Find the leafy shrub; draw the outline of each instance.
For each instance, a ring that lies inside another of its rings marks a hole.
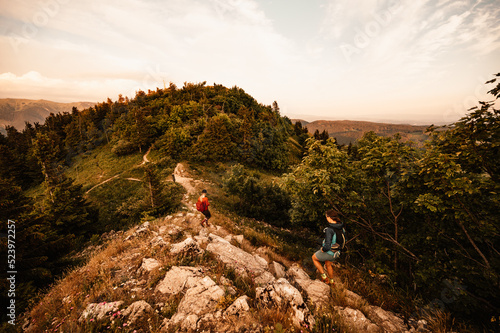
[[[255,218],[278,226],[282,226],[289,220],[288,211],[291,206],[289,196],[277,185],[272,183],[270,184],[260,180],[257,175],[251,175],[246,171],[242,165],[235,165],[228,173],[224,181],[227,192],[238,197],[233,205],[233,209],[238,213],[245,216]]]
[[[132,143],[128,141],[124,140],[120,140],[112,147],[112,152],[118,156],[122,156],[127,155],[132,153],[136,150],[136,146]]]

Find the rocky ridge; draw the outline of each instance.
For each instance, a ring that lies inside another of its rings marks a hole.
[[[77,332],[122,330],[126,332],[272,332],[275,328],[267,323],[282,320],[298,331],[314,331],[319,318],[326,315],[348,332],[427,332],[424,321],[408,324],[398,315],[370,304],[360,296],[346,289],[340,280],[336,280],[335,286],[331,287],[316,279],[312,279],[299,265],[276,261],[277,256],[268,248],[253,248],[243,235],[233,235],[220,225],[203,228],[199,225],[200,218],[189,198],[189,191],[185,198],[187,210],[174,215],[141,224],[125,233],[111,233],[103,236],[107,241],[107,247],[100,248],[88,264],[69,275],[59,286],[58,296],[52,296],[52,302],[62,301],[61,315],[53,319],[49,326],[56,330]],[[36,308],[25,321],[23,330],[27,332],[38,332]],[[64,295],[70,288],[72,278],[88,294],[84,296],[79,292],[74,295]]]

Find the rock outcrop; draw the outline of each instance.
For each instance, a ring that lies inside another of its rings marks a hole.
[[[256,290],[256,299],[265,306],[270,307],[275,307],[283,309],[291,308],[293,312],[292,320],[296,326],[302,326],[313,327],[315,321],[303,299],[301,293],[284,278],[281,278],[276,281],[268,284],[264,287],[258,287]]]
[[[182,330],[194,330],[199,328],[199,321],[204,322],[210,321],[222,317],[222,312],[216,309],[218,302],[224,295],[223,289],[219,286],[209,277],[205,277],[197,281],[196,285],[188,289],[177,308],[177,313],[169,320],[165,320],[165,326],[168,328],[177,327]]]
[[[208,238],[212,241],[207,246],[206,250],[216,254],[221,261],[236,270],[240,274],[253,277],[258,284],[264,284],[273,281],[274,277],[267,269],[267,261],[257,255],[253,255],[231,244],[230,242],[223,238],[214,234],[210,234]]]
[[[414,322],[408,327],[400,316],[370,304],[359,295],[346,289],[338,278],[333,288],[316,279],[312,279],[299,265],[278,263],[272,259],[277,257],[269,247],[247,250],[251,247],[242,235],[232,235],[218,225],[200,229],[198,215],[185,196],[186,210],[152,222],[146,222],[130,230],[127,237],[122,233],[112,233],[108,240],[117,242],[116,251],[107,258],[100,258],[95,270],[111,281],[106,288],[101,288],[82,298],[65,296],[61,303],[67,308],[72,304],[80,303],[83,307],[75,311],[75,322],[80,325],[76,331],[92,330],[97,327],[125,328],[129,331],[145,332],[153,322],[158,324],[153,331],[172,332],[258,332],[281,331],[276,327],[263,326],[260,315],[275,312],[281,316],[285,315],[288,324],[293,323],[297,331],[312,332],[318,315],[327,313],[341,322],[339,326],[348,327],[349,332],[403,332],[427,332],[424,321]],[[81,268],[77,274],[89,274],[87,287],[94,283],[92,270]],[[182,168],[177,168],[176,173],[178,181],[189,183]],[[53,328],[63,331],[63,317],[53,319]],[[28,332],[38,332],[29,319],[24,329]],[[195,194],[195,189],[191,187],[188,193]],[[65,328],[71,331],[74,327]]]

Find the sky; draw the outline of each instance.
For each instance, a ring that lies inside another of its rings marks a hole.
[[[215,84],[240,87],[262,104],[270,105],[277,100],[282,115],[309,120],[362,120],[397,123],[426,124],[441,124],[455,122],[480,101],[492,100],[487,91],[493,87],[484,84],[500,71],[500,1],[494,0],[250,0],[0,0],[0,98],[43,99],[62,102],[118,100],[118,95],[133,97],[136,91],[160,88],[172,82],[181,88],[185,82]]]

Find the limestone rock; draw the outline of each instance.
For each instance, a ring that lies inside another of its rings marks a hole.
[[[157,268],[161,266],[161,265],[156,259],[152,258],[143,258],[141,267],[139,268],[138,273],[146,272],[150,272]]]
[[[127,317],[127,321],[128,325],[134,324],[144,318],[145,315],[153,313],[154,311],[150,304],[142,300],[133,303],[122,312],[123,317]]]
[[[330,297],[330,287],[326,284],[318,280],[311,280],[305,271],[303,271],[300,267],[296,266],[292,266],[285,275],[293,284],[296,287],[306,295],[308,301],[309,301],[316,307],[326,306],[328,304]]]
[[[226,309],[224,315],[229,316],[234,315],[239,316],[241,313],[249,311],[250,308],[248,304],[248,296],[244,295],[238,298]]]
[[[345,299],[347,306],[352,307],[358,307],[362,304],[367,302],[359,295],[347,289],[345,289]]]
[[[242,235],[237,235],[232,237],[240,244],[242,244],[244,239],[244,236]]]
[[[256,277],[266,272],[267,264],[263,264],[263,262],[256,259],[256,257],[231,244],[226,240],[214,234],[210,234],[209,238],[212,242],[207,245],[207,250],[217,255],[222,262],[234,268],[241,273],[247,273]]]
[[[285,271],[285,267],[279,263],[275,261],[273,261],[270,266],[270,271],[274,274],[277,279],[285,277],[286,272]]]
[[[150,223],[148,222],[146,222],[136,228],[135,232],[125,238],[125,242],[126,241],[130,240],[136,237],[142,236],[146,234],[150,231]]]
[[[263,258],[257,254],[254,254],[254,256],[257,262],[259,262],[262,266],[267,267],[268,265],[268,264],[267,260]]]
[[[139,228],[135,231],[135,235],[138,236],[145,234],[149,231],[150,231],[150,223],[148,222],[144,222],[143,224],[139,226]]]
[[[79,321],[81,322],[92,319],[98,321],[105,321],[109,320],[110,314],[111,313],[119,311],[120,307],[123,303],[123,301],[117,301],[113,302],[109,302],[93,303],[88,304],[86,308],[80,316]]]
[[[202,236],[197,235],[199,236],[194,236],[195,241],[199,244],[201,245],[209,242],[208,237]]]
[[[365,316],[361,311],[347,307],[346,308],[340,307],[335,307],[335,308],[342,319],[348,324],[352,331],[356,332],[377,333],[381,333],[384,331],[374,324],[368,319]]]
[[[153,248],[156,247],[164,247],[168,245],[166,241],[162,238],[164,237],[158,235],[150,240],[150,244]]]
[[[170,226],[166,226],[165,232],[170,236],[172,236],[179,233],[183,231],[182,228],[181,228],[176,225],[168,225]]]
[[[193,238],[189,237],[182,242],[174,244],[171,247],[170,253],[174,254],[187,253],[200,254],[204,252],[199,245]]]
[[[303,299],[301,293],[285,279],[281,278],[276,281],[265,286],[256,288],[256,299],[265,306],[274,307],[285,307],[289,306],[293,311],[293,316],[292,320],[296,326],[299,326],[305,324],[311,327],[314,325],[314,319]]]
[[[159,292],[163,294],[177,294],[185,288],[190,288],[196,286],[199,280],[202,280],[203,272],[201,268],[189,267],[183,267],[173,266],[165,275],[164,279],[156,286],[155,292]]]
[[[275,278],[270,272],[266,271],[265,271],[254,279],[255,284],[258,285],[264,285],[272,282],[276,280]]]
[[[393,313],[385,310],[377,306],[369,306],[369,311],[368,309],[367,315],[369,319],[380,327],[385,331],[383,332],[392,333],[404,332],[408,330],[407,326],[405,324],[403,319],[397,316]]]
[[[219,300],[224,296],[224,292],[213,280],[208,277],[204,277],[198,281],[197,285],[187,290],[184,296],[178,306],[176,315],[175,313],[168,323],[170,327],[180,326],[181,329],[190,330],[196,329],[198,320],[209,313],[214,313]]]

